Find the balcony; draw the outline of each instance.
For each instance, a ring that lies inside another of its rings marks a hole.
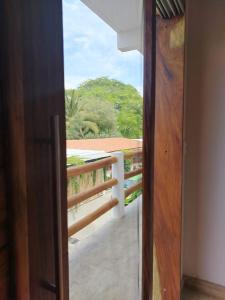
[[[142,179],[127,187],[126,185],[127,181],[136,176],[140,176],[142,172],[141,164],[142,156],[142,150],[138,150],[125,153],[120,152],[112,153],[110,157],[80,166],[68,168],[68,179],[95,171],[107,167],[111,174],[110,179],[75,194],[71,194],[68,199],[69,229],[68,227],[69,245],[70,289],[70,299],[78,300],[97,299],[122,299],[137,300],[139,296],[140,252],[140,236],[141,208],[142,196],[140,195],[129,204],[125,206],[125,199],[142,188]],[[128,172],[124,172],[124,161],[131,161],[134,167]]]

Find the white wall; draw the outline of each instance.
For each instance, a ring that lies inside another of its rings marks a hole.
[[[225,286],[225,0],[187,0],[188,4],[187,17],[186,82],[186,134],[187,151],[185,159],[184,204],[184,237],[183,248],[184,252],[183,263],[183,270],[184,274],[195,276]]]

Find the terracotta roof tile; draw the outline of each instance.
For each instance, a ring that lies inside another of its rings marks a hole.
[[[126,149],[135,149],[141,147],[142,147],[142,141],[138,140],[131,139],[119,137],[120,138],[113,138],[93,139],[73,140],[67,140],[67,148],[70,149],[91,150],[101,150],[107,152],[111,152],[118,151]]]

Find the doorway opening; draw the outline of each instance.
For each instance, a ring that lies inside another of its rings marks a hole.
[[[142,187],[143,89],[143,6],[142,1],[135,0],[119,1],[108,1],[64,0],[63,6],[65,80],[65,93],[67,144],[68,234],[70,282],[70,300],[109,299],[124,299],[135,300],[139,299],[141,292],[141,222]]]

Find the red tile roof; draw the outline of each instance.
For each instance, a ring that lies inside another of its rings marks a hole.
[[[91,150],[96,150],[100,151],[111,152],[123,150],[128,149],[134,149],[142,147],[142,141],[125,138],[119,138],[112,138],[94,139],[74,140],[67,140],[67,148],[70,149]]]

